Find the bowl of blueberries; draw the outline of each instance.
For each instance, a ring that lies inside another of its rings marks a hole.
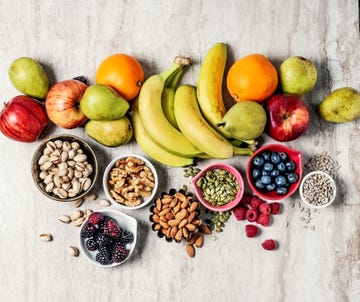
[[[302,176],[302,156],[301,152],[283,145],[277,144],[270,144],[262,147],[255,151],[249,160],[246,169],[246,174],[247,180],[252,191],[265,200],[280,200],[290,196],[297,190],[300,184]]]

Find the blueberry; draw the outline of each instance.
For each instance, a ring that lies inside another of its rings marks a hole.
[[[281,158],[282,161],[286,161],[288,159],[288,155],[284,152],[280,152],[278,153],[280,158]]]
[[[269,175],[270,173],[268,171],[264,170],[262,170],[261,173],[262,176]]]
[[[254,166],[259,167],[263,166],[264,162],[264,159],[263,158],[259,156],[255,156],[253,160],[253,162]]]
[[[276,189],[276,185],[273,183],[269,183],[271,184],[266,185],[266,190],[269,191],[274,191]]]
[[[287,176],[288,182],[292,184],[297,182],[299,178],[298,174],[294,173],[289,173]]]
[[[279,154],[276,152],[272,152],[271,155],[271,162],[276,165],[277,164],[279,163],[281,159],[280,158]]]
[[[281,162],[277,165],[277,169],[281,172],[284,172],[286,169],[286,167],[284,163],[282,162]]]
[[[270,161],[271,154],[270,153],[265,151],[266,152],[264,152],[261,154],[264,160],[266,161]]]
[[[265,185],[270,184],[271,182],[271,177],[267,175],[265,175],[261,177],[261,182]]]
[[[270,176],[275,177],[279,176],[280,172],[279,170],[275,169],[271,171]]]
[[[258,179],[261,175],[261,171],[258,169],[253,169],[252,174],[253,179]]]
[[[267,161],[264,165],[263,169],[268,172],[271,172],[273,170],[274,166],[272,163],[268,162]]]
[[[265,186],[262,182],[261,179],[257,179],[255,182],[255,186],[256,188],[261,190],[265,188]]]
[[[281,175],[280,175],[276,177],[275,180],[275,184],[279,187],[281,187],[285,185],[287,181],[285,177]]]
[[[286,195],[288,191],[286,187],[279,187],[276,189],[276,193],[280,195]]]
[[[285,163],[286,169],[288,172],[292,172],[295,171],[296,167],[296,165],[294,161],[288,161]]]

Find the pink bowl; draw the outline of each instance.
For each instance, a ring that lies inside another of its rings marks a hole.
[[[262,147],[255,151],[249,160],[246,169],[246,177],[250,187],[253,192],[261,198],[265,200],[280,200],[288,197],[292,195],[298,188],[301,182],[302,176],[302,156],[301,152],[283,145],[279,144],[270,144]],[[252,177],[252,164],[253,158],[264,151],[275,152],[286,152],[290,159],[296,163],[296,168],[295,172],[298,174],[299,178],[297,182],[291,185],[286,195],[280,195],[273,191],[267,192],[269,191],[261,191],[256,188],[253,182]]]
[[[243,179],[239,171],[232,166],[227,164],[221,163],[215,163],[209,165],[201,170],[191,181],[197,198],[201,203],[205,207],[213,211],[217,211],[218,212],[231,210],[233,208],[239,203],[244,193],[244,184]],[[225,170],[229,172],[234,175],[239,185],[239,189],[234,199],[231,201],[221,206],[214,206],[210,203],[204,199],[201,189],[200,190],[196,184],[198,179],[205,175],[208,170],[220,169]]]

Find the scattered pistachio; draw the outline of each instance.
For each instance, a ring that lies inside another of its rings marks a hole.
[[[88,193],[90,194],[86,194],[85,197],[86,199],[90,201],[94,201],[97,197],[95,193]]]
[[[53,240],[53,236],[49,233],[43,233],[45,234],[40,234],[40,237],[39,235],[40,240],[44,242],[48,242]]]
[[[78,208],[83,204],[84,200],[83,198],[79,198],[75,200],[72,202],[72,203],[75,208]]]
[[[74,221],[74,225],[77,226],[81,226],[85,220],[86,218],[83,216],[78,218]]]
[[[100,199],[98,202],[99,206],[104,207],[109,207],[111,204],[109,200],[104,199]]]
[[[79,249],[77,247],[73,246],[69,246],[68,248],[69,252],[72,256],[77,257],[79,256]]]
[[[74,212],[70,217],[70,218],[72,221],[76,221],[76,220],[84,215],[84,212],[80,210],[78,210]]]
[[[71,222],[71,220],[70,216],[66,215],[59,215],[58,218],[58,220],[62,222],[67,224]]]

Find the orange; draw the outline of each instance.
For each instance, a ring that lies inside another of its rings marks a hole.
[[[245,100],[252,100],[258,102],[264,101],[272,95],[277,87],[278,83],[278,76],[276,68],[273,65],[268,58],[261,54],[251,54],[236,61],[230,68],[227,75],[227,88],[232,97],[238,102]]]
[[[139,93],[141,87],[144,81],[144,71],[141,65],[137,59],[129,55],[125,54],[113,54],[102,61],[97,70],[96,75],[96,83],[110,86],[114,89],[123,97],[128,101],[133,100]]]

